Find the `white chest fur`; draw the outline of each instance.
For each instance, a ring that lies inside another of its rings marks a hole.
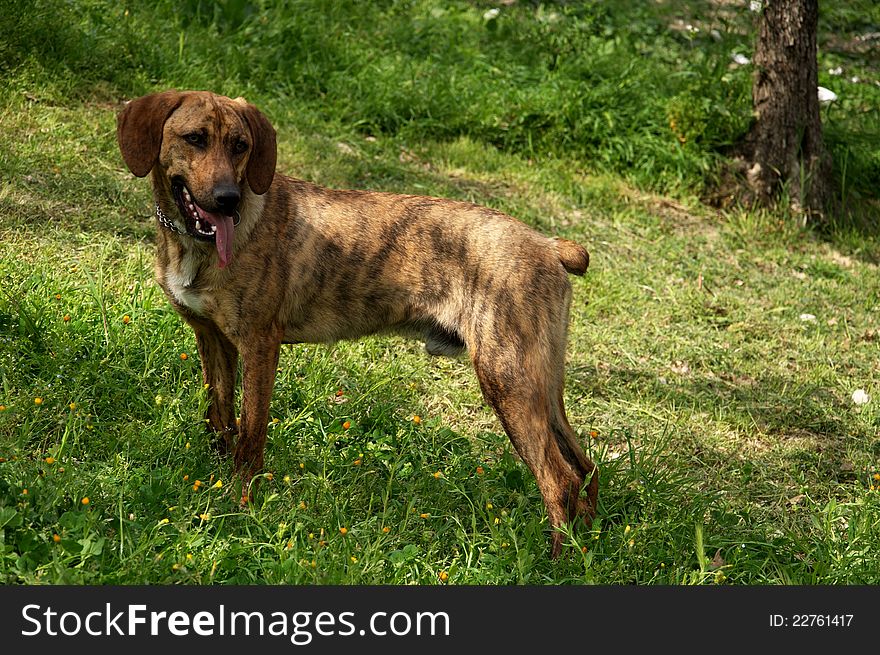
[[[185,253],[176,262],[172,262],[165,270],[165,281],[168,289],[177,302],[197,314],[202,314],[205,308],[203,299],[199,289],[193,284],[203,262],[203,255],[191,250]]]

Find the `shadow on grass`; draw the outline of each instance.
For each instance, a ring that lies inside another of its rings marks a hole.
[[[769,433],[813,435],[816,439],[837,437],[848,429],[848,424],[839,417],[849,409],[838,400],[828,388],[808,382],[799,382],[774,374],[753,378],[702,377],[693,373],[670,380],[661,378],[654,374],[622,367],[599,370],[594,366],[569,366],[570,389],[600,397],[609,397],[604,380],[614,380],[614,387],[636,388],[652,402],[659,406],[685,407],[691,412],[717,416],[740,428],[752,427],[756,430]]]
[[[629,391],[607,391],[605,380],[613,380],[614,388],[637,389],[644,403],[661,408],[675,408],[692,423],[702,417],[706,420],[706,435],[693,433],[693,443],[682,446],[692,451],[705,466],[718,467],[706,475],[721,478],[757,468],[768,472],[779,483],[781,489],[803,474],[818,484],[832,482],[851,483],[860,475],[847,460],[848,448],[862,442],[864,448],[870,448],[871,435],[846,417],[852,410],[835,397],[830,389],[808,382],[795,383],[774,373],[755,379],[730,381],[691,374],[666,383],[660,381],[655,375],[625,368],[599,372],[593,367],[573,367],[569,375],[571,391],[610,399],[611,395],[629,396]],[[722,446],[718,440],[728,440],[728,446]],[[675,444],[666,444],[675,452]]]

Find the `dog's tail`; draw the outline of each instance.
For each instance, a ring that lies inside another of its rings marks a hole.
[[[557,237],[554,239],[560,261],[567,272],[571,274],[580,275],[584,275],[589,265],[589,254],[586,249],[575,242]]]

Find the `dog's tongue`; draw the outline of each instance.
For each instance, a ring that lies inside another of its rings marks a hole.
[[[202,218],[216,227],[216,239],[215,243],[219,259],[219,267],[224,268],[229,264],[232,258],[232,246],[234,231],[233,217],[210,213],[200,208],[199,207]]]

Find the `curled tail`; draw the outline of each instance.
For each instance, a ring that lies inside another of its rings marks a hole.
[[[586,271],[589,265],[589,254],[586,249],[574,242],[569,240],[556,237],[554,240],[559,256],[560,261],[567,272],[571,274],[579,275],[583,275]]]

